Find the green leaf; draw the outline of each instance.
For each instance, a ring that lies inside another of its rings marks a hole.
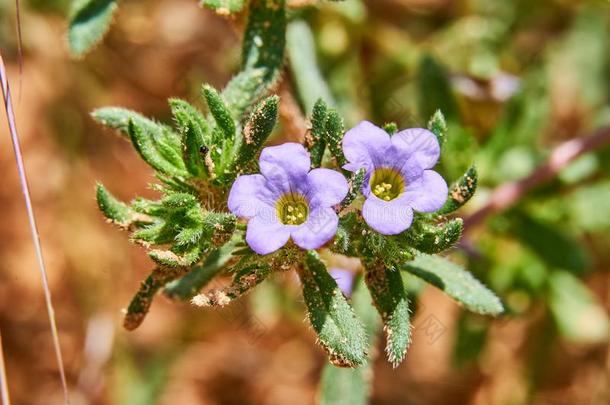
[[[240,173],[247,165],[251,164],[252,160],[262,147],[270,135],[277,121],[279,106],[279,96],[271,96],[263,101],[257,106],[244,127],[243,136],[240,142],[236,147],[237,148],[231,170],[233,174]]]
[[[150,308],[155,295],[166,283],[181,276],[188,269],[183,267],[177,268],[171,268],[159,267],[154,269],[151,273],[142,283],[138,291],[131,301],[127,309],[127,312],[124,318],[123,326],[128,330],[134,330],[141,325]]]
[[[212,280],[226,265],[232,257],[233,252],[237,249],[240,239],[235,237],[219,248],[211,252],[207,257],[201,266],[194,267],[190,272],[180,279],[170,283],[165,288],[164,294],[171,299],[189,300],[194,296]]]
[[[97,44],[108,30],[114,14],[117,8],[117,0],[76,0],[71,16],[68,32],[68,40],[71,53],[76,56],[82,56]]]
[[[343,120],[336,110],[330,109],[328,112],[325,127],[326,130],[325,135],[325,140],[328,147],[338,166],[341,167],[345,165],[347,161],[343,153],[342,145],[342,141],[344,133],[344,125]]]
[[[224,288],[216,289],[194,296],[191,301],[194,305],[202,307],[218,306],[222,307],[227,305],[251,291],[256,286],[266,279],[270,272],[270,266],[264,263],[254,263],[246,266],[236,273],[230,285]]]
[[[244,6],[245,0],[201,0],[201,3],[203,6],[213,10],[217,13],[221,15],[228,15],[236,13],[242,10]]]
[[[447,124],[443,114],[440,110],[435,110],[437,111],[433,114],[428,123],[428,129],[435,134],[438,140],[440,147],[445,143],[447,134]]]
[[[459,240],[462,234],[463,228],[463,220],[460,218],[456,218],[439,225],[435,225],[427,223],[415,223],[404,235],[410,245],[422,252],[430,254],[439,253],[455,245]]]
[[[303,294],[308,311],[308,317],[311,324],[318,335],[319,343],[329,355],[331,364],[341,367],[355,367],[363,364],[366,359],[366,335],[362,324],[356,317],[352,309],[334,280],[328,273],[326,268],[315,251],[308,251],[305,265],[299,269],[299,274],[303,287]]]
[[[183,176],[187,174],[182,158],[180,137],[166,126],[157,123],[131,110],[115,107],[106,107],[94,111],[91,116],[98,122],[110,128],[115,129],[128,136],[136,149],[147,163],[160,172],[172,176]]]
[[[194,264],[199,260],[201,253],[201,246],[191,244],[180,254],[171,250],[162,250],[158,249],[152,250],[148,253],[149,257],[158,264],[164,266],[171,268],[184,267]]]
[[[361,190],[365,177],[366,171],[363,167],[356,172],[352,173],[352,174],[349,180],[349,190],[347,195],[341,203],[341,208],[343,209],[348,207],[355,199],[359,194]]]
[[[131,209],[139,213],[155,217],[164,217],[167,211],[160,201],[154,201],[140,197],[136,197],[131,204]]]
[[[554,319],[561,334],[573,341],[581,343],[597,343],[606,342],[610,333],[610,321],[604,308],[584,283],[566,271],[554,271],[549,278],[549,305]]]
[[[200,226],[196,226],[192,227],[188,227],[181,229],[176,236],[175,239],[176,246],[183,246],[192,245],[198,243],[203,234],[204,229]]]
[[[315,105],[319,100],[323,100],[327,105],[334,105],[333,97],[318,67],[315,44],[313,34],[307,23],[302,20],[297,20],[290,23],[286,32],[287,50],[290,66],[299,96],[306,113],[314,111]]]
[[[175,120],[182,136],[182,155],[185,166],[189,173],[196,177],[199,177],[212,171],[207,166],[205,160],[211,145],[211,130],[206,120],[197,109],[185,101],[177,99],[170,99],[169,103]]]
[[[225,140],[233,141],[236,133],[236,127],[234,119],[231,112],[218,92],[212,87],[208,85],[204,85],[202,91],[207,103],[210,112],[224,136]],[[221,139],[214,139],[212,143],[216,146],[224,145],[223,144]]]
[[[329,363],[325,364],[320,383],[320,405],[367,405],[371,392],[372,358],[369,358],[363,366],[354,369],[336,367]],[[367,333],[370,352],[373,354],[381,324],[378,314],[371,304],[372,298],[361,277],[355,283],[352,298],[352,305],[357,316],[362,319]]]
[[[181,153],[175,149],[168,140],[166,136],[150,131],[148,127],[138,125],[136,121],[130,120],[128,130],[132,143],[137,151],[150,166],[162,173],[174,176],[183,176],[187,174],[182,160]]]
[[[343,254],[349,256],[358,256],[359,241],[358,238],[361,234],[361,221],[356,213],[352,211],[346,213],[340,217],[336,234],[331,250],[336,253]]]
[[[191,208],[197,206],[198,202],[197,197],[191,194],[187,193],[173,193],[163,198],[162,203],[165,207],[176,209],[180,209]]]
[[[206,211],[203,215],[203,228],[206,233],[206,242],[210,242],[213,247],[224,245],[233,235],[237,224],[237,219],[234,214],[226,213],[219,213],[211,211]]]
[[[401,270],[405,270],[442,290],[451,297],[462,304],[469,310],[480,314],[491,315],[499,315],[505,310],[497,296],[469,273],[460,266],[441,257],[423,254],[418,254],[413,261],[408,262],[401,266]]]
[[[251,0],[249,7],[249,16],[242,47],[242,71],[229,82],[222,95],[233,117],[241,117],[262,98],[277,79],[283,63],[285,42],[286,24],[285,0]]]
[[[167,244],[173,242],[176,234],[175,228],[163,220],[159,220],[147,225],[133,233],[130,237],[135,241],[147,244]]]
[[[144,127],[148,130],[157,134],[161,134],[164,127],[160,124],[153,121],[134,111],[120,107],[105,107],[94,110],[91,114],[92,118],[99,123],[109,128],[120,131],[124,136],[129,137],[129,123],[131,119],[138,127]]]
[[[311,168],[317,168],[321,166],[322,161],[326,146],[326,142],[324,135],[326,131],[325,127],[328,109],[326,102],[322,99],[318,99],[315,103],[313,107],[311,120],[312,128],[306,139],[306,145],[309,150],[311,158]]]
[[[403,360],[411,340],[411,327],[409,309],[409,302],[400,273],[397,269],[387,268],[382,262],[367,263],[365,274],[365,281],[372,297],[374,303],[383,321],[387,338],[386,351],[389,360],[393,367],[397,367]]]
[[[131,223],[133,215],[133,211],[125,204],[121,202],[109,193],[102,184],[98,183],[96,189],[96,195],[98,206],[106,218],[116,224],[122,227],[126,227]]]
[[[466,172],[451,188],[447,200],[443,206],[437,213],[442,215],[450,213],[455,211],[468,202],[474,194],[477,188],[478,178],[476,167],[473,164]]]

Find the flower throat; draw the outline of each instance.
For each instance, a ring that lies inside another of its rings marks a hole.
[[[309,208],[307,201],[303,195],[292,192],[293,193],[288,193],[279,198],[276,204],[276,208],[277,214],[281,222],[286,225],[299,225],[305,222],[308,216]]]
[[[371,177],[370,182],[371,190],[375,196],[385,201],[389,201],[398,197],[405,190],[405,183],[400,173],[394,169],[390,168],[379,168],[374,171]]]

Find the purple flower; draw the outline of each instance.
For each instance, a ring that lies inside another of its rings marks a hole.
[[[330,240],[336,232],[338,224],[338,218],[333,206],[341,202],[348,192],[348,184],[343,175],[335,171],[327,169],[315,169],[310,171],[310,156],[301,144],[293,143],[286,143],[282,145],[264,148],[260,156],[259,163],[261,174],[239,176],[231,188],[228,200],[228,208],[235,215],[249,219],[246,235],[247,244],[258,254],[267,254],[275,251],[285,245],[290,238],[302,249],[316,249]]]
[[[362,208],[362,215],[369,226],[381,234],[390,235],[401,233],[410,227],[413,217],[413,210],[421,212],[433,212],[441,208],[447,198],[448,190],[445,180],[435,171],[429,170],[437,163],[440,153],[440,148],[435,135],[426,129],[416,128],[403,130],[391,136],[382,129],[367,121],[363,121],[347,132],[343,140],[343,151],[349,163],[343,168],[353,172],[363,168],[367,171],[362,191],[366,199]]]

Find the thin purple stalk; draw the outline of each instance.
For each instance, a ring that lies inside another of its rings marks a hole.
[[[9,86],[4,61],[0,52],[0,77],[7,119],[19,175],[20,183],[25,202],[30,228],[32,238],[35,249],[38,265],[45,295],[46,304],[57,362],[62,384],[65,405],[70,404],[66,378],[63,364],[63,360],[53,306],[51,294],[48,281],[47,273],[44,262],[40,240],[32,204],[18,135],[13,110]]]
[[[18,105],[20,104],[22,92],[23,65],[23,57],[22,36],[21,21],[20,4],[20,0],[15,0],[16,16],[17,41],[18,57],[19,76],[18,93]]]
[[[4,358],[1,332],[0,334],[0,397],[2,405],[10,405],[10,400],[7,379],[6,374],[6,370]]]

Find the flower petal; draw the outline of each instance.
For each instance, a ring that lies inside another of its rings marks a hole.
[[[276,199],[280,196],[277,192],[268,188],[266,179],[260,174],[239,176],[233,184],[230,191],[227,204],[230,211],[237,216],[249,218],[256,216],[260,212],[268,207],[273,207]]]
[[[347,181],[341,173],[329,169],[319,168],[311,171],[307,176],[306,195],[309,200],[311,210],[314,210],[318,207],[329,207],[338,204],[344,199],[348,192],[349,188]]]
[[[304,249],[316,249],[320,247],[330,240],[335,235],[338,225],[338,216],[332,208],[319,208],[311,212],[306,222],[292,231],[291,236],[296,245]]]
[[[382,200],[372,194],[364,202],[362,209],[362,214],[367,224],[376,231],[385,235],[393,235],[401,233],[410,227],[413,217],[413,212],[411,207],[405,201],[402,197],[389,201]]]
[[[436,137],[432,132],[422,128],[411,128],[399,132],[392,136],[391,140],[393,148],[397,152],[396,155],[401,157],[398,161],[402,168],[401,170],[407,181],[420,176],[423,170],[433,168],[438,161],[440,154],[440,146]]]
[[[448,188],[447,184],[441,175],[434,171],[430,170],[425,170],[422,175],[418,179],[407,184],[406,190],[401,198],[406,200],[413,209],[420,212],[434,212],[441,208],[447,199],[448,193]]]
[[[381,161],[383,160],[386,150],[391,147],[391,143],[389,135],[382,129],[367,121],[361,121],[358,125],[347,131],[343,139],[342,144],[343,151],[345,156],[349,162],[344,168],[350,171],[355,171],[363,167],[369,172]]]
[[[300,184],[304,184],[305,178],[310,168],[310,158],[308,153],[302,145],[297,143],[285,143],[278,146],[267,147],[262,150],[259,161],[260,171],[264,177],[268,180],[269,187],[282,192],[287,192],[294,191],[295,187]]]
[[[277,217],[273,218],[269,215],[269,211],[253,218],[248,223],[246,234],[246,241],[252,250],[259,254],[263,255],[271,253],[277,250],[286,244],[290,236],[290,228],[278,221]]]

